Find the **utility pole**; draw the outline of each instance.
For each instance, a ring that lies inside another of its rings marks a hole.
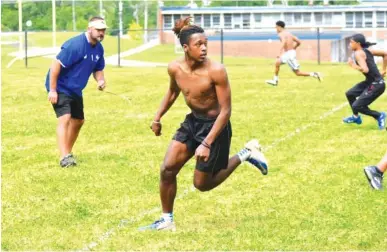
[[[72,0],[72,11],[73,27],[73,31],[76,31],[76,23],[75,8],[75,0]]]
[[[103,11],[103,4],[102,0],[99,1],[100,16],[100,17],[104,18]]]
[[[55,0],[52,0],[52,35],[53,33],[52,38],[53,46],[55,49],[56,45],[56,4]]]
[[[123,5],[122,0],[119,0],[119,32],[121,37],[123,34],[123,24],[122,17]]]
[[[148,26],[148,5],[147,0],[144,0],[145,7],[144,10],[144,43],[147,43],[148,41],[148,30],[147,32]]]
[[[22,24],[23,26],[22,21],[22,0],[19,0],[18,3],[18,10],[19,26],[19,50],[21,53],[23,49],[22,44],[23,43],[22,34],[23,29]]]

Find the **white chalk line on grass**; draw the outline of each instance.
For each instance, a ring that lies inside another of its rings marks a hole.
[[[138,215],[138,216],[127,219],[120,220],[120,221],[117,226],[110,229],[99,237],[97,240],[90,243],[82,249],[80,250],[83,251],[89,251],[91,250],[102,243],[106,240],[110,238],[113,234],[126,227],[127,225],[135,223],[143,219],[145,216],[156,213],[156,212],[160,211],[160,207],[156,207],[151,209],[150,209],[143,212]],[[194,186],[190,186],[192,187],[188,189],[186,189],[175,199],[178,200],[183,198],[188,194],[196,190]]]
[[[151,209],[144,211],[135,217],[131,217],[130,219],[124,219],[119,221],[118,225],[110,229],[104,233],[97,239],[91,242],[82,249],[78,251],[89,251],[100,245],[114,234],[120,230],[131,224],[138,222],[148,215],[156,213],[160,211],[160,207],[156,207]],[[267,152],[268,150],[272,149],[279,144],[289,139],[311,127],[318,124],[321,121],[348,105],[348,103],[346,102],[341,104],[326,112],[317,119],[308,124],[305,125],[298,128],[297,129],[281,138],[276,139],[273,143],[263,148],[263,152]],[[183,198],[190,193],[196,190],[194,186],[192,186],[188,189],[186,189],[175,199],[178,200]]]
[[[336,112],[342,109],[343,107],[348,106],[348,102],[345,102],[335,107],[329,111],[326,112],[317,119],[308,124],[305,125],[298,128],[292,132],[281,138],[276,139],[273,143],[265,147],[263,147],[263,152],[265,152],[273,148],[278,145],[278,144],[287,140],[311,127],[317,124],[322,120]]]

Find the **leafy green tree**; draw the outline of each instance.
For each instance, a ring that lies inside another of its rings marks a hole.
[[[5,31],[14,31],[18,30],[18,12],[17,5],[15,4],[3,4],[1,9],[2,23],[2,30]]]
[[[38,2],[23,2],[23,23],[28,20],[33,22],[32,30],[52,30],[52,3],[40,1]],[[81,31],[86,29],[89,19],[93,16],[99,15],[99,1],[87,1],[75,0],[75,9],[76,30]],[[73,5],[72,1],[63,1],[56,1],[56,27],[58,31],[65,30],[73,30]],[[123,11],[122,15],[125,33],[129,28],[129,24],[136,20],[134,13],[137,5],[138,24],[144,27],[144,2],[135,0],[123,0]],[[5,31],[18,31],[18,3],[7,3],[2,5],[1,11],[2,23],[2,29]],[[118,0],[113,1],[103,1],[104,16],[110,28],[108,32],[112,34],[116,33],[119,27],[118,4]],[[267,1],[257,1],[236,0],[232,1],[212,1],[210,5],[214,7],[221,6],[267,6]],[[157,25],[158,1],[148,0],[148,28],[155,28]],[[164,1],[164,6],[186,6],[191,2],[188,0],[176,0],[172,1]],[[350,5],[357,4],[357,0],[331,0],[329,4],[338,5]],[[309,0],[297,0],[295,1],[289,1],[289,5],[308,5]],[[313,5],[322,5],[324,0],[315,0]],[[201,0],[193,1],[200,7],[204,4]],[[281,0],[276,0],[273,4],[281,4]]]

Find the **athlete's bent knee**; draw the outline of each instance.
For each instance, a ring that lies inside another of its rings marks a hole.
[[[349,91],[348,90],[345,94],[347,98],[355,97],[353,96],[355,95],[351,95],[353,94]]]
[[[194,184],[195,188],[202,192],[209,191],[212,189],[211,187],[207,185],[208,184],[204,182],[196,179],[194,179]]]
[[[163,164],[160,169],[160,178],[162,182],[166,182],[166,183],[175,181],[176,179],[177,173],[176,168],[175,170],[173,166],[171,166]]]
[[[365,106],[360,105],[355,102],[355,103],[352,104],[352,108],[354,111],[363,112],[365,108]]]

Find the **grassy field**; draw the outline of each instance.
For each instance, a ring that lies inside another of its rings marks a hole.
[[[188,111],[181,96],[163,119],[163,135],[157,139],[149,129],[149,125],[167,88],[168,78],[165,68],[106,68],[108,90],[130,97],[130,103],[120,97],[97,91],[95,82],[91,80],[84,95],[86,121],[74,150],[79,166],[68,169],[59,168],[55,134],[56,120],[42,83],[51,60],[42,58],[30,59],[31,68],[25,69],[22,62],[15,63],[11,68],[2,70],[2,250],[80,250],[88,246],[94,250],[356,250],[387,250],[387,192],[371,191],[361,168],[379,161],[386,149],[386,131],[378,131],[374,119],[366,117],[362,126],[342,125],[341,118],[350,114],[348,105],[331,112],[346,101],[344,92],[363,77],[345,65],[302,63],[302,69],[307,71],[318,70],[326,76],[322,84],[311,78],[296,78],[287,67],[282,68],[279,87],[264,85],[264,80],[272,77],[272,60],[238,59],[227,58],[226,64],[232,87],[233,112],[232,116],[233,134],[231,152],[236,153],[250,138],[258,138],[265,148],[270,167],[268,176],[263,176],[247,163],[240,166],[230,178],[218,188],[206,193],[191,190],[194,162],[190,161],[178,176],[178,199],[175,205],[176,233],[138,232],[137,227],[151,223],[159,217],[158,170],[170,139]],[[132,58],[146,60],[152,57],[159,62],[166,62],[176,56],[161,46]],[[385,94],[371,106],[380,110],[387,108],[387,101]],[[300,133],[291,134],[298,128]],[[244,65],[232,64],[241,61]]]

